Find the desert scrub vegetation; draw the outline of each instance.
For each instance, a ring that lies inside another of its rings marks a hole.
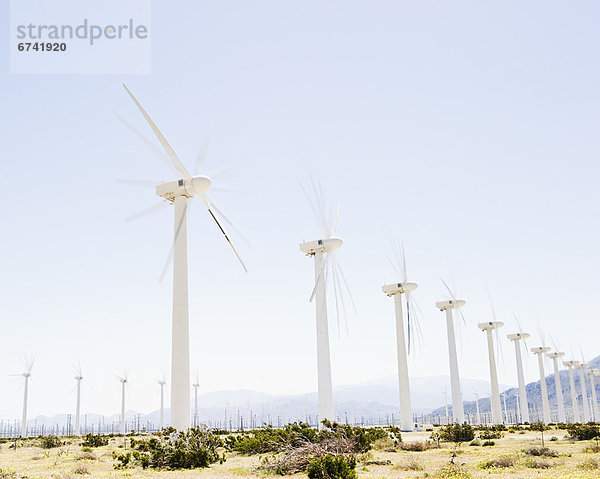
[[[583,461],[579,463],[578,462],[577,468],[583,470],[591,471],[600,468],[600,463],[598,460],[594,459],[587,459]]]
[[[434,477],[444,479],[470,479],[471,476],[467,469],[462,465],[454,464],[450,464],[443,467],[438,470]]]
[[[581,441],[582,440],[592,440],[600,437],[600,429],[598,425],[590,424],[573,424],[567,426],[568,435],[570,439]]]
[[[63,445],[64,443],[59,437],[50,435],[52,436],[43,436],[39,438],[39,444],[41,448],[46,449],[50,449],[59,447]]]
[[[423,471],[424,469],[423,465],[418,461],[416,457],[409,455],[403,461],[395,467],[400,470],[407,471]]]
[[[472,426],[466,423],[462,424],[455,423],[447,425],[441,427],[436,433],[432,434],[432,439],[447,442],[459,443],[472,441],[475,437],[475,432]]]
[[[131,451],[121,452],[113,452],[113,457],[116,461],[114,467],[120,469],[129,467],[140,466],[144,469],[148,468],[173,470],[178,469],[204,468],[214,463],[223,463],[226,455],[217,453],[217,449],[224,444],[219,437],[206,428],[197,427],[182,431],[177,431],[172,428],[165,428],[156,435],[148,438],[138,439],[130,438]]]
[[[29,479],[28,476],[22,475],[17,474],[16,472],[10,469],[2,468],[0,468],[0,479]]]
[[[524,454],[531,456],[544,457],[558,457],[559,453],[555,450],[551,449],[547,447],[543,447],[533,446],[523,450]]]
[[[477,429],[478,433],[477,434],[479,439],[483,440],[500,439],[503,437],[503,430],[499,429],[498,426],[494,426],[488,427],[482,426]]]
[[[492,458],[482,461],[477,466],[483,469],[497,468],[497,469],[513,467],[517,464],[518,456],[510,454],[505,455],[494,458]]]
[[[409,442],[402,442],[398,445],[398,449],[405,451],[414,452],[422,452],[430,449],[439,448],[439,446],[436,442],[430,441],[413,441]]]
[[[357,479],[356,466],[356,460],[353,456],[349,458],[342,456],[327,455],[323,457],[310,462],[306,471],[309,479]]]
[[[83,442],[81,444],[81,448],[95,448],[104,446],[108,445],[109,441],[109,437],[104,435],[96,434],[87,434],[84,438]]]
[[[325,428],[319,431],[311,428],[304,424],[292,425],[291,434],[283,434],[284,439],[277,443],[269,456],[263,458],[258,470],[263,472],[279,474],[281,475],[307,471],[310,464],[329,456],[340,458],[344,461],[355,462],[357,454],[365,454],[371,449],[374,442],[378,440],[389,438],[392,433],[396,438],[395,433],[382,428],[365,428],[356,426],[342,425],[325,420],[321,422]],[[247,450],[243,445],[243,439],[239,439],[237,445],[233,450]],[[311,432],[305,433],[308,428]],[[295,429],[300,427],[300,431]]]

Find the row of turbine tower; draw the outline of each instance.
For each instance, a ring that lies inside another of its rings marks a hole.
[[[192,175],[165,137],[130,90],[123,85],[164,149],[158,149],[129,123],[123,122],[177,173],[177,179],[166,183],[150,182],[162,202],[133,217],[147,213],[165,205],[174,205],[174,232],[173,249],[170,256],[173,262],[173,290],[171,368],[171,425],[180,430],[190,427],[190,390],[188,268],[187,241],[187,224],[188,200],[198,197],[232,249],[245,271],[246,267],[224,226],[224,222],[237,229],[208,197],[208,189],[215,189],[212,178],[197,173],[202,171],[206,157],[206,142],[196,160],[196,174]],[[327,212],[322,191],[314,185],[314,200],[305,191],[323,232],[321,239],[300,243],[300,251],[314,259],[314,287],[309,301],[315,301],[316,315],[318,392],[318,420],[327,419],[334,420],[329,333],[326,292],[328,283],[334,295],[338,325],[340,320],[340,308],[344,316],[344,296],[352,297],[346,280],[334,253],[344,242],[335,235],[340,210]],[[403,248],[401,261],[396,247],[395,252],[402,282],[383,286],[383,292],[395,299],[397,335],[398,371],[402,430],[411,430],[413,425],[407,357],[410,348],[412,331],[410,294],[418,285],[407,281]],[[435,307],[445,312],[447,327],[452,399],[455,421],[462,423],[464,419],[455,338],[453,312],[459,310],[466,302],[456,298],[447,286],[451,299],[437,302]],[[490,370],[492,378],[494,420],[498,422],[500,405],[491,331],[498,328],[502,323],[492,322],[479,325],[487,331],[490,351]],[[520,359],[519,360],[519,379],[522,401],[526,401]],[[406,297],[407,339],[405,333],[402,296]],[[121,180],[136,185],[148,185],[148,180]],[[516,344],[526,333],[519,333]]]

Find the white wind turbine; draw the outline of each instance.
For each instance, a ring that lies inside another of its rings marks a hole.
[[[453,422],[460,424],[464,423],[464,413],[457,356],[455,334],[453,316],[453,310],[457,309],[461,315],[460,308],[466,304],[465,300],[455,298],[453,293],[444,281],[442,281],[444,285],[449,292],[452,299],[436,302],[436,307],[442,311],[445,311],[446,319],[450,373],[453,415]]]
[[[529,423],[530,421],[527,395],[525,382],[524,378],[522,357],[521,352],[521,341],[522,339],[526,348],[526,341],[531,335],[522,331],[517,317],[515,316],[516,321],[520,331],[517,333],[507,335],[508,339],[514,342],[515,346],[516,363],[517,369],[519,393],[520,411],[520,419],[522,423]]]
[[[554,351],[556,352],[547,353],[547,355],[553,362],[555,385],[557,404],[558,406],[559,422],[566,423],[566,415],[564,406],[564,402],[562,388],[560,377],[559,359],[565,356],[565,352]],[[556,349],[556,345],[554,345]]]
[[[156,186],[156,194],[174,206],[173,288],[172,350],[171,373],[171,425],[178,430],[190,428],[190,376],[189,353],[189,315],[188,282],[187,230],[187,200],[195,197],[199,197],[229,244],[245,271],[247,270],[238,252],[221,222],[217,217],[215,211],[225,218],[209,200],[205,193],[211,186],[211,178],[203,175],[192,176],[167,140],[142,106],[127,87],[123,86],[150,126],[166,152],[172,164],[183,178]],[[205,155],[204,151],[199,158],[201,164]],[[146,212],[156,208],[150,207]]]
[[[128,380],[127,373],[124,377],[117,376],[117,378],[121,384],[121,388],[122,398],[121,403],[120,426],[120,434],[125,434],[125,408],[126,386]]]
[[[479,323],[478,326],[481,330],[486,332],[490,373],[491,393],[492,423],[497,425],[502,423],[502,411],[501,409],[499,387],[494,347],[493,331],[496,330],[504,325],[504,323],[499,321],[490,321]]]
[[[331,277],[333,285],[338,326],[339,322],[340,304],[345,315],[342,291],[344,288],[352,300],[346,280],[333,252],[342,246],[343,242],[335,233],[339,216],[339,204],[334,217],[326,213],[322,191],[313,184],[316,201],[316,207],[305,189],[304,191],[322,229],[323,239],[300,243],[300,250],[315,261],[315,284],[309,300],[315,299],[316,309],[317,353],[318,383],[318,410],[319,422],[324,419],[335,420],[332,391],[331,367],[326,295],[327,281]]]
[[[481,422],[481,418],[478,400],[479,400],[479,395],[477,391],[474,392],[476,406],[477,420],[477,424],[479,425],[483,424]]]
[[[156,381],[160,386],[160,404],[159,429],[161,429],[165,426],[164,417],[164,386],[166,385],[166,381],[163,376],[163,378],[162,378]]]
[[[79,363],[76,374],[74,378],[77,382],[76,387],[76,402],[75,425],[75,429],[74,433],[76,437],[80,435],[80,410],[81,388],[81,382],[83,378],[81,366]]]
[[[583,418],[586,423],[591,421],[590,407],[589,407],[587,390],[586,381],[586,369],[590,367],[589,363],[586,363],[582,353],[582,360],[583,362],[575,364],[575,368],[579,369],[580,375],[580,382],[582,394],[583,410]]]
[[[396,261],[396,264],[390,261],[396,270],[397,274],[402,277],[402,282],[384,285],[382,289],[384,293],[394,298],[396,321],[396,329],[399,390],[400,404],[401,426],[401,431],[412,431],[414,427],[412,412],[408,369],[407,352],[410,354],[412,332],[413,324],[411,324],[411,304],[410,293],[417,288],[417,284],[412,282],[408,282],[405,253],[402,245],[401,257],[396,245],[392,244]],[[403,293],[406,298],[407,324],[408,342],[405,339],[405,332],[403,316],[402,299]]]
[[[573,423],[580,423],[580,415],[578,403],[577,398],[577,394],[575,386],[573,368],[576,367],[580,363],[577,361],[572,360],[568,361],[563,361],[563,364],[568,367],[569,373],[569,378],[571,398],[573,415]]]
[[[590,379],[590,383],[592,400],[592,408],[593,416],[592,420],[597,423],[600,419],[600,415],[598,407],[597,396],[595,386],[595,378],[600,370],[596,369],[591,369],[587,371],[587,373]]]
[[[544,356],[551,348],[543,346],[539,347],[535,347],[530,349],[530,351],[538,356],[538,363],[540,378],[541,392],[542,398],[543,418],[543,422],[548,425],[551,421],[551,417],[549,404],[547,387],[545,374],[544,367]]]
[[[25,360],[26,364],[26,368],[25,372],[18,374],[13,374],[13,376],[22,376],[24,379],[24,390],[23,405],[21,425],[21,437],[27,437],[27,417],[28,395],[28,388],[29,380],[31,376],[31,371],[33,367],[34,362],[34,358],[31,359]]]
[[[195,383],[191,386],[194,388],[194,412],[193,423],[193,427],[197,427],[198,425],[198,418],[199,420],[198,411],[198,396],[199,378],[199,374],[197,374]]]

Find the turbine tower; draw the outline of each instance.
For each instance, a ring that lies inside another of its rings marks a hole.
[[[592,399],[592,403],[593,421],[597,423],[600,419],[600,416],[598,408],[597,396],[595,386],[595,381],[594,377],[600,374],[600,371],[597,369],[591,369],[587,371],[587,373],[590,379],[591,393]]]
[[[197,374],[195,383],[191,386],[194,388],[194,412],[193,423],[193,427],[197,427],[198,425],[198,393],[199,381],[199,377]]]
[[[435,303],[438,309],[445,312],[446,318],[448,347],[451,387],[453,414],[453,422],[461,424],[464,422],[464,411],[463,407],[459,373],[456,346],[453,317],[453,310],[463,307],[466,303],[466,301],[459,299],[454,298],[450,300],[439,301]]]
[[[121,411],[120,418],[120,434],[125,435],[125,400],[126,384],[128,380],[126,375],[125,377],[117,377],[122,386],[122,392]]]
[[[414,430],[414,425],[412,413],[407,355],[407,344],[405,338],[405,333],[403,317],[402,297],[403,293],[406,297],[407,322],[408,326],[408,352],[410,352],[411,338],[410,295],[410,293],[418,288],[416,283],[408,282],[407,277],[406,262],[404,254],[404,248],[402,248],[402,282],[385,285],[382,288],[384,293],[394,298],[396,322],[397,356],[401,423],[401,431],[410,431]]]
[[[586,376],[585,371],[590,365],[587,363],[578,363],[574,366],[579,369],[580,375],[580,382],[582,394],[583,412],[583,419],[586,424],[591,421],[590,409],[589,407],[587,391],[585,376]]]
[[[21,426],[21,437],[25,438],[27,435],[27,416],[28,394],[28,385],[34,361],[32,358],[31,360],[27,361],[27,367],[26,371],[20,374],[14,374],[14,376],[22,376],[24,379],[24,389],[23,406]]]
[[[482,424],[478,400],[479,400],[479,396],[478,392],[474,392],[476,406],[477,420],[477,424],[480,425]]]
[[[563,364],[568,367],[569,373],[570,389],[572,406],[573,416],[573,423],[580,423],[580,414],[578,405],[577,396],[574,379],[573,367],[575,367],[580,363],[577,361],[563,361]]]
[[[559,418],[559,422],[566,423],[566,418],[562,388],[560,377],[560,373],[558,359],[564,357],[566,353],[557,351],[552,353],[547,353],[547,356],[553,360],[554,373],[556,394],[558,407]]]
[[[77,381],[76,390],[76,403],[75,426],[75,430],[74,432],[75,436],[80,436],[80,402],[81,394],[80,396],[81,386],[81,382],[83,378],[81,367],[80,365],[77,370],[77,375],[73,378]]]
[[[205,194],[211,186],[211,180],[208,176],[198,175],[193,177],[177,155],[172,147],[142,106],[127,87],[123,85],[125,89],[140,111],[162,145],[173,165],[183,178],[156,186],[156,194],[174,205],[173,289],[172,349],[171,372],[171,425],[178,430],[190,428],[189,319],[187,239],[187,200],[198,196],[230,245],[245,271],[247,270],[236,248],[213,210],[218,211]]]
[[[508,339],[514,342],[515,348],[517,370],[519,391],[520,411],[520,417],[521,423],[529,423],[530,421],[528,404],[523,369],[520,340],[525,340],[531,335],[528,333],[521,332],[507,335]]]
[[[540,377],[541,392],[542,396],[543,416],[543,422],[547,424],[551,423],[551,418],[545,374],[544,370],[543,355],[549,351],[550,351],[550,347],[535,347],[530,349],[533,353],[537,354],[538,358],[538,362]]]
[[[157,381],[160,386],[160,410],[159,429],[161,429],[165,426],[164,419],[164,387],[166,383],[165,378],[158,380]]]
[[[490,321],[477,324],[480,329],[486,332],[488,348],[489,365],[490,369],[491,391],[492,423],[497,425],[503,423],[502,418],[498,380],[493,341],[493,331],[496,330],[504,325],[504,323],[499,321]]]

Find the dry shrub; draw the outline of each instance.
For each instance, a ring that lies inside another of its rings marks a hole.
[[[523,452],[527,455],[541,457],[557,457],[559,456],[558,452],[549,448],[545,447],[534,447],[536,446],[525,449]]]
[[[589,453],[599,453],[600,451],[600,446],[596,444],[592,444],[584,449],[584,452]]]
[[[449,464],[438,471],[435,476],[436,477],[444,479],[470,479],[471,476],[464,466],[455,464]]]
[[[578,469],[587,470],[595,470],[599,468],[600,467],[600,463],[595,459],[587,459],[587,460],[580,462],[577,466]]]
[[[425,469],[417,460],[414,456],[407,456],[402,463],[396,465],[397,469],[408,471],[421,471]]]
[[[77,460],[95,460],[97,459],[95,455],[93,453],[89,452],[85,452],[83,453],[82,453],[75,458]]]
[[[552,467],[553,467],[553,463],[547,460],[541,459],[535,457],[527,459],[523,464],[527,467],[535,469],[548,469]]]
[[[505,455],[499,457],[486,460],[480,463],[479,466],[484,469],[495,468],[506,468],[515,466],[517,462],[517,457],[513,455]]]
[[[79,465],[75,467],[72,472],[75,474],[82,475],[86,475],[90,474],[89,470],[85,466],[81,465]]]
[[[373,442],[373,447],[375,450],[382,451],[389,451],[390,449],[395,450],[395,446],[394,442],[391,438],[387,437],[385,438],[377,439],[377,440]]]
[[[398,448],[404,451],[416,452],[420,452],[435,448],[438,448],[437,444],[432,441],[416,441],[412,442],[400,442]]]
[[[344,456],[349,459],[355,458],[355,442],[347,437],[334,436],[318,443],[313,443],[306,440],[300,447],[289,446],[281,453],[265,457],[262,461],[258,469],[263,471],[282,475],[291,474],[304,471],[311,462],[329,456]]]

